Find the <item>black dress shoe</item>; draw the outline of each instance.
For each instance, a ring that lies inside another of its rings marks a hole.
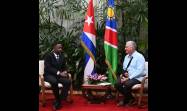
[[[66,100],[68,95],[66,96],[65,96],[62,94],[60,94],[60,100],[63,101],[61,100]]]
[[[88,92],[86,95],[87,98],[93,99],[94,98],[91,92]]]
[[[111,94],[106,94],[105,97],[107,99],[113,99],[115,97]]]
[[[62,106],[60,102],[55,101],[53,104],[53,110],[57,110],[61,108]]]
[[[131,106],[138,104],[136,103],[138,102],[134,99],[131,99],[128,104]]]
[[[65,100],[66,98],[62,95],[60,95],[60,100]]]
[[[118,102],[117,106],[119,107],[120,106],[124,106],[128,105],[128,104],[130,101],[126,99],[124,100],[122,100]]]
[[[123,106],[124,106],[124,101],[119,101],[117,104],[118,107]]]

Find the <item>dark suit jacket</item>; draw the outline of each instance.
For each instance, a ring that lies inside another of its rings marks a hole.
[[[51,75],[57,76],[57,71],[62,71],[66,70],[66,67],[65,62],[66,64],[64,56],[61,54],[59,56],[59,62],[57,62],[56,58],[53,52],[49,53],[49,54],[45,56],[44,63],[44,76]]]

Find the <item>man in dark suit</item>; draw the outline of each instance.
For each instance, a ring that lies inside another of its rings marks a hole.
[[[53,105],[53,108],[56,109],[60,109],[62,107],[61,102],[62,99],[66,99],[66,98],[68,95],[68,91],[70,88],[71,82],[68,78],[68,75],[66,70],[65,59],[63,55],[61,54],[62,50],[62,45],[59,43],[54,43],[53,46],[53,51],[47,55],[45,56],[44,63],[44,80],[50,83],[53,91],[53,93],[55,97],[55,101]],[[62,89],[59,89],[58,84],[59,83],[60,83],[64,86],[63,87]],[[59,93],[59,90],[62,90],[60,92],[62,93]]]

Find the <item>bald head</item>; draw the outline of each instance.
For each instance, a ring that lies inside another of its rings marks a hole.
[[[135,42],[133,41],[128,41],[126,42],[126,46],[128,46],[134,48],[135,51],[136,48],[137,47]]]
[[[125,50],[127,54],[131,54],[136,50],[136,46],[137,47],[135,42],[133,41],[127,41],[126,43]]]

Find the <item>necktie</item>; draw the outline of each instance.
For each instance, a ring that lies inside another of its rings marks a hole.
[[[59,63],[59,55],[57,55],[56,58]]]

